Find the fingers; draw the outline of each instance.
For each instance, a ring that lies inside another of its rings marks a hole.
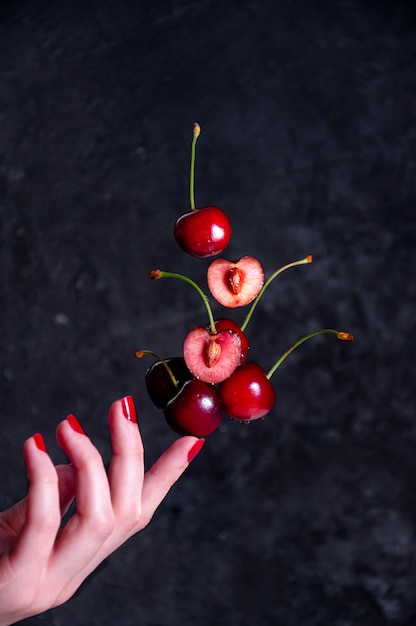
[[[17,539],[10,558],[14,565],[18,565],[20,560],[22,565],[28,562],[37,562],[39,566],[39,572],[42,568],[42,563],[46,563],[54,544],[61,520],[59,501],[58,478],[56,470],[46,450],[41,435],[36,435],[25,442],[24,447],[24,457],[30,484],[26,501],[26,520]]]
[[[75,489],[76,511],[64,528],[55,546],[54,559],[57,569],[69,579],[74,576],[88,564],[114,529],[114,519],[108,482],[106,473],[102,459],[98,451],[83,431],[80,425],[74,416],[70,416],[58,426],[57,433],[58,442],[70,460],[76,473]]]
[[[189,436],[185,436],[175,441],[162,455],[145,475],[142,493],[142,510],[141,523],[143,528],[149,522],[155,511],[166,495],[201,449],[205,440]]]
[[[148,523],[157,507],[202,447],[204,440],[193,437],[182,437],[173,443],[145,475],[144,470],[144,452],[132,399],[128,397],[114,403],[109,410],[109,423],[113,452],[108,477],[100,454],[86,435],[74,416],[70,416],[57,427],[57,440],[72,464],[54,467],[39,434],[25,442],[24,455],[30,484],[27,498],[14,510],[9,511],[11,519],[5,521],[10,531],[16,530],[17,538],[13,546],[13,536],[3,558],[9,558],[9,572],[19,574],[19,584],[12,587],[18,593],[29,590],[32,595],[25,594],[29,610],[33,612],[56,606],[69,598],[92,571],[123,542]],[[76,510],[60,533],[61,517],[75,497]]]
[[[109,422],[113,451],[109,474],[109,481],[114,512],[118,530],[116,540],[119,544],[127,538],[146,526],[153,514],[172,486],[179,478],[202,447],[204,440],[193,437],[183,437],[175,442],[158,460],[148,472],[144,475],[144,451],[141,436],[136,424],[136,413],[132,398],[129,396],[112,404],[109,413]]]
[[[140,514],[141,491],[144,471],[143,466],[143,446],[136,422],[134,405],[131,396],[117,401],[111,407],[109,413],[109,423],[113,452],[108,479],[100,456],[73,416],[58,426],[57,435],[58,441],[70,459],[76,472],[76,486],[75,491],[76,513],[65,527],[57,543],[54,556],[54,568],[60,575],[64,570],[68,582],[56,598],[56,604],[63,602],[103,560],[132,535]],[[101,525],[106,518],[111,522],[108,527]]]
[[[114,514],[118,524],[118,532],[122,535],[127,535],[134,529],[141,513],[141,496],[144,472],[144,453],[142,441],[136,421],[136,412],[132,397],[129,396],[113,403],[109,412],[109,424],[112,443],[113,453],[109,471],[109,481]]]
[[[194,437],[183,437],[174,442],[145,475],[143,446],[137,423],[132,399],[128,397],[114,403],[109,410],[109,423],[113,452],[108,477],[100,454],[86,435],[74,416],[70,416],[57,427],[57,440],[69,459],[72,465],[54,467],[40,436],[31,437],[25,444],[24,453],[30,484],[26,501],[27,515],[10,557],[24,570],[26,562],[37,563],[36,572],[40,583],[46,571],[51,583],[48,587],[52,605],[56,605],[69,597],[93,569],[128,538],[147,524],[158,506],[201,448],[205,440]],[[61,517],[75,497],[77,509],[59,534]]]

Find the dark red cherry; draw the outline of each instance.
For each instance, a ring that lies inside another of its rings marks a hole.
[[[227,216],[223,210],[214,206],[208,206],[195,209],[179,217],[174,226],[174,236],[179,246],[186,252],[194,257],[203,258],[209,257],[220,253],[225,249],[229,242],[231,237],[231,225]]]
[[[233,320],[226,318],[221,318],[215,321],[215,325],[217,332],[226,330],[230,330],[234,332],[239,336],[241,344],[240,363],[244,362],[248,356],[249,346],[249,342],[247,336],[241,329],[239,325]]]
[[[221,383],[219,387],[219,393],[224,412],[231,418],[243,421],[250,421],[258,419],[265,416],[274,406],[276,398],[276,393],[265,372],[258,364],[251,362],[245,362],[237,367],[230,377]]]
[[[175,396],[185,383],[193,378],[193,377],[186,365],[183,357],[172,357],[167,359],[155,361],[146,373],[145,380],[147,391],[152,402],[160,409],[164,409],[169,401]],[[172,379],[172,374],[176,382]]]
[[[185,383],[177,395],[169,401],[164,412],[166,420],[170,427],[177,433],[181,435],[192,435],[198,437],[203,437],[208,435],[215,431],[222,421],[222,409],[220,400],[217,391],[212,385],[196,379],[194,379]]]

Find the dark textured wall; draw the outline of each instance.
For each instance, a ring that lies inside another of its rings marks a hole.
[[[249,326],[252,356],[267,369],[292,342],[310,330],[330,326],[354,333],[354,347],[328,337],[316,338],[294,353],[273,378],[279,401],[267,419],[247,427],[229,421],[207,440],[204,450],[156,514],[152,524],[112,557],[69,603],[26,623],[55,625],[232,626],[367,626],[416,624],[416,506],[415,339],[416,7],[414,2],[308,1],[242,1],[16,0],[0,7],[0,167],[1,273],[0,284],[1,502],[4,508],[23,496],[27,484],[20,449],[25,438],[40,430],[57,462],[63,458],[54,440],[55,425],[71,411],[76,414],[107,460],[110,454],[105,412],[113,399],[131,392],[136,400],[149,464],[174,437],[146,396],[143,377],[149,363],[134,359],[137,348],[150,348],[167,356],[179,354],[186,330],[205,321],[205,312],[187,285],[149,282],[146,273],[155,267],[182,272],[203,283],[207,262],[188,257],[176,245],[171,234],[174,220],[188,208],[188,173],[192,124],[198,120],[202,128],[197,157],[196,203],[220,205],[229,215],[235,229],[226,257],[258,256],[267,274],[286,263],[313,253],[314,264],[288,271],[272,286]]]

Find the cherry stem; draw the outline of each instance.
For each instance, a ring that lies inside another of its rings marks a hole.
[[[267,374],[267,378],[270,379],[275,372],[288,355],[292,353],[297,347],[309,339],[317,335],[322,334],[330,334],[335,336],[339,339],[345,341],[349,341],[354,343],[354,337],[349,333],[343,331],[339,331],[331,329],[321,329],[310,333],[301,338],[286,351],[278,360],[269,371]]]
[[[195,123],[193,129],[193,137],[191,149],[191,154],[190,177],[190,202],[191,210],[194,211],[196,207],[195,206],[195,165],[196,143],[198,138],[200,134],[200,128],[199,124]]]
[[[161,362],[165,368],[174,385],[176,390],[178,390],[178,382],[167,362],[155,352],[151,350],[145,350],[141,349],[143,350],[136,351],[135,355],[137,358],[141,358],[144,356],[149,355],[154,356],[157,360]]]
[[[308,256],[302,259],[288,264],[280,268],[272,274],[264,284],[261,290],[253,302],[243,323],[241,326],[241,331],[244,331],[248,324],[259,301],[267,288],[274,279],[280,274],[286,270],[293,267],[300,265],[307,264],[312,262],[312,255],[308,255]]]
[[[149,273],[149,278],[153,279],[168,278],[174,278],[179,279],[189,284],[198,292],[202,299],[206,308],[208,314],[210,329],[210,333],[213,335],[217,334],[213,314],[208,298],[198,285],[191,279],[184,275],[176,273],[166,271],[158,270],[154,270]]]

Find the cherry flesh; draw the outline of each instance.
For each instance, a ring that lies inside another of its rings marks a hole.
[[[146,373],[145,380],[147,391],[150,398],[156,407],[163,410],[171,399],[175,396],[185,383],[193,378],[192,374],[187,367],[183,357],[172,357],[167,359],[155,361]],[[172,379],[171,373],[176,381],[176,385]],[[168,369],[170,369],[171,375]]]
[[[262,267],[258,260],[250,256],[245,256],[235,263],[221,258],[217,259],[210,264],[207,273],[207,280],[210,291],[214,298],[222,305],[229,308],[234,308],[244,306],[248,304],[254,300],[262,289],[264,282],[264,272]]]
[[[246,360],[248,356],[249,346],[249,341],[246,334],[242,331],[239,325],[233,320],[226,318],[220,318],[215,321],[215,326],[218,332],[225,330],[230,330],[234,332],[239,336],[241,344],[240,359],[240,363],[242,363]]]
[[[221,382],[230,376],[230,375],[240,363],[241,353],[241,341],[239,335],[235,332],[229,329],[213,333],[205,327],[197,327],[190,331],[185,339],[183,347],[183,355],[187,366],[193,376],[207,383],[215,384]]]
[[[177,395],[169,401],[164,412],[166,420],[170,427],[177,433],[181,435],[192,435],[198,437],[203,437],[209,435],[217,429],[222,420],[222,406],[217,392],[215,387],[197,379],[194,379],[185,383]]]
[[[274,406],[276,399],[276,393],[265,372],[258,364],[251,362],[245,362],[238,367],[219,387],[219,393],[224,411],[231,418],[243,421],[252,421],[264,417]]]
[[[192,210],[178,218],[174,226],[174,236],[179,246],[186,252],[194,257],[205,258],[221,253],[225,249],[229,242],[231,237],[231,225],[228,217],[222,209],[214,206],[207,206]]]

